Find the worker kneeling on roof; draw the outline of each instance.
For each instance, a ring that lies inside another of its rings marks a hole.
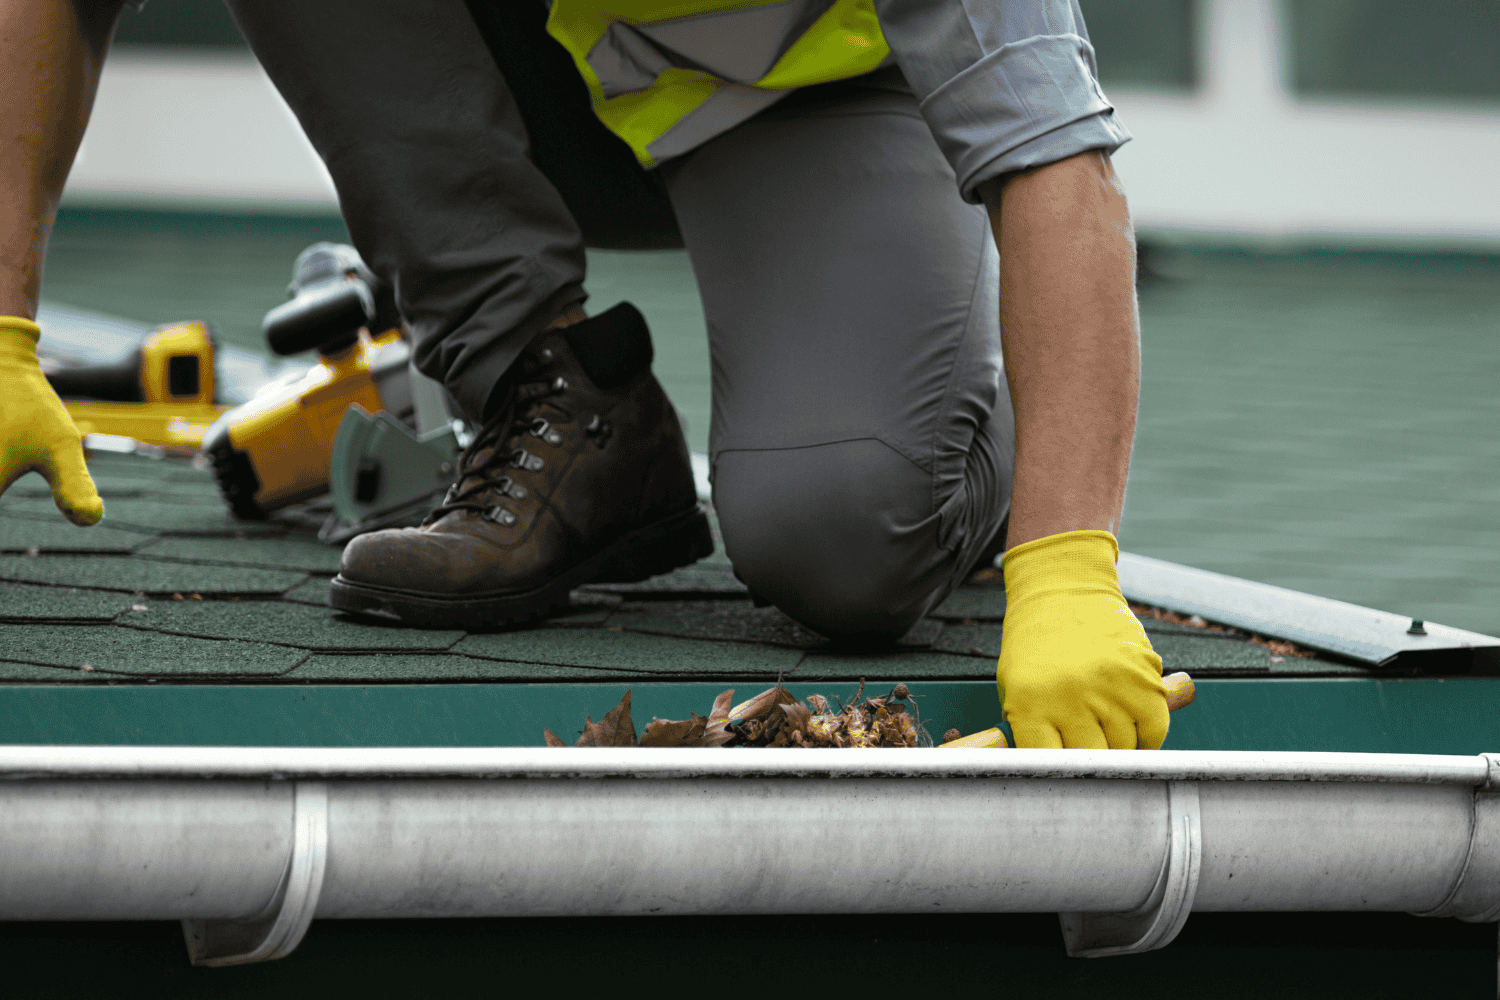
[[[830,638],[867,644],[899,638],[978,566],[1002,551],[1008,604],[999,674],[1006,713],[1020,746],[1160,747],[1169,724],[1159,659],[1118,590],[1116,545],[1137,407],[1139,368],[1132,224],[1109,155],[1129,138],[1100,89],[1083,19],[1073,0],[674,0],[471,1],[371,5],[354,0],[230,0],[240,27],[326,163],[361,257],[393,286],[422,371],[444,384],[478,430],[449,493],[420,527],[366,533],[348,544],[330,597],[334,608],[432,627],[483,627],[546,615],[578,584],[638,579],[688,564],[713,550],[678,419],[650,369],[653,347],[643,318],[628,304],[591,317],[584,310],[584,245],[687,245],[706,313],[713,367],[712,484],[728,558],[755,596]],[[99,0],[32,0],[0,12],[0,90],[7,146],[0,339],[0,486],[32,467],[51,475],[60,508],[79,523],[100,516],[71,425],[34,368],[39,260],[59,190],[80,136],[117,8]]]

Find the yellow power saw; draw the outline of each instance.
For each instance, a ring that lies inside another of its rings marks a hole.
[[[248,401],[222,414],[203,437],[202,449],[233,512],[243,519],[263,519],[282,508],[329,493],[333,509],[319,536],[336,544],[362,531],[416,519],[451,484],[467,431],[442,387],[413,369],[410,349],[390,289],[369,270],[352,247],[319,242],[303,251],[294,264],[290,300],[267,313],[263,327],[270,350],[284,356],[315,350],[318,361],[307,371],[267,383]]]
[[[215,343],[207,325],[198,321],[174,323],[151,330],[119,360],[102,364],[67,364],[54,354],[55,324],[46,316],[48,335],[42,360],[47,379],[61,398],[79,432],[87,438],[100,435],[177,452],[196,452],[206,430],[228,407],[216,404]]]

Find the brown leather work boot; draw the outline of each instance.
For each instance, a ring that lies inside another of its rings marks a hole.
[[[694,562],[714,551],[707,517],[697,501],[689,454],[676,413],[650,369],[653,352],[644,319],[632,305],[622,304],[601,315],[537,336],[504,379],[501,403],[460,458],[459,479],[421,527],[378,531],[355,537],[344,550],[340,574],[332,582],[330,604],[336,609],[427,628],[490,628],[537,618],[567,605],[569,590],[589,582],[635,582]]]

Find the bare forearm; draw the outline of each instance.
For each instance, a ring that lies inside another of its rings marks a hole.
[[[0,157],[0,315],[34,317],[39,294],[42,260],[61,193],[88,120],[100,72],[120,6],[118,0],[8,0],[0,5],[0,138],[4,147]]]
[[[1016,418],[1017,452],[1008,547],[1065,531],[1088,529],[1118,531],[1136,419],[1140,373],[1139,331],[1134,285],[1135,256],[1133,232],[1124,195],[1106,154],[1091,151],[981,188],[1000,250],[1001,335],[1008,381]]]

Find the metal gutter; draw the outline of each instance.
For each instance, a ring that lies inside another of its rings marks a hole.
[[[1127,599],[1187,614],[1340,655],[1375,666],[1423,669],[1438,667],[1493,670],[1500,667],[1500,638],[1411,618],[1135,554],[1121,553],[1118,566],[1121,588]]]
[[[195,963],[232,964],[278,957],[293,950],[313,918],[764,913],[1058,912],[1070,953],[1091,956],[1139,952],[1169,944],[1192,910],[1395,910],[1491,921],[1500,917],[1500,757],[1305,753],[866,750],[353,749],[24,746],[0,750],[0,918],[21,920],[181,919]]]
[[[394,779],[971,778],[1352,782],[1481,785],[1490,779],[1487,756],[1321,752],[1167,751],[1133,754],[1112,751],[1011,749],[1002,754],[987,750],[869,748],[835,753],[819,749],[685,749],[541,748],[212,747],[0,745],[0,782],[49,779],[348,780]]]

